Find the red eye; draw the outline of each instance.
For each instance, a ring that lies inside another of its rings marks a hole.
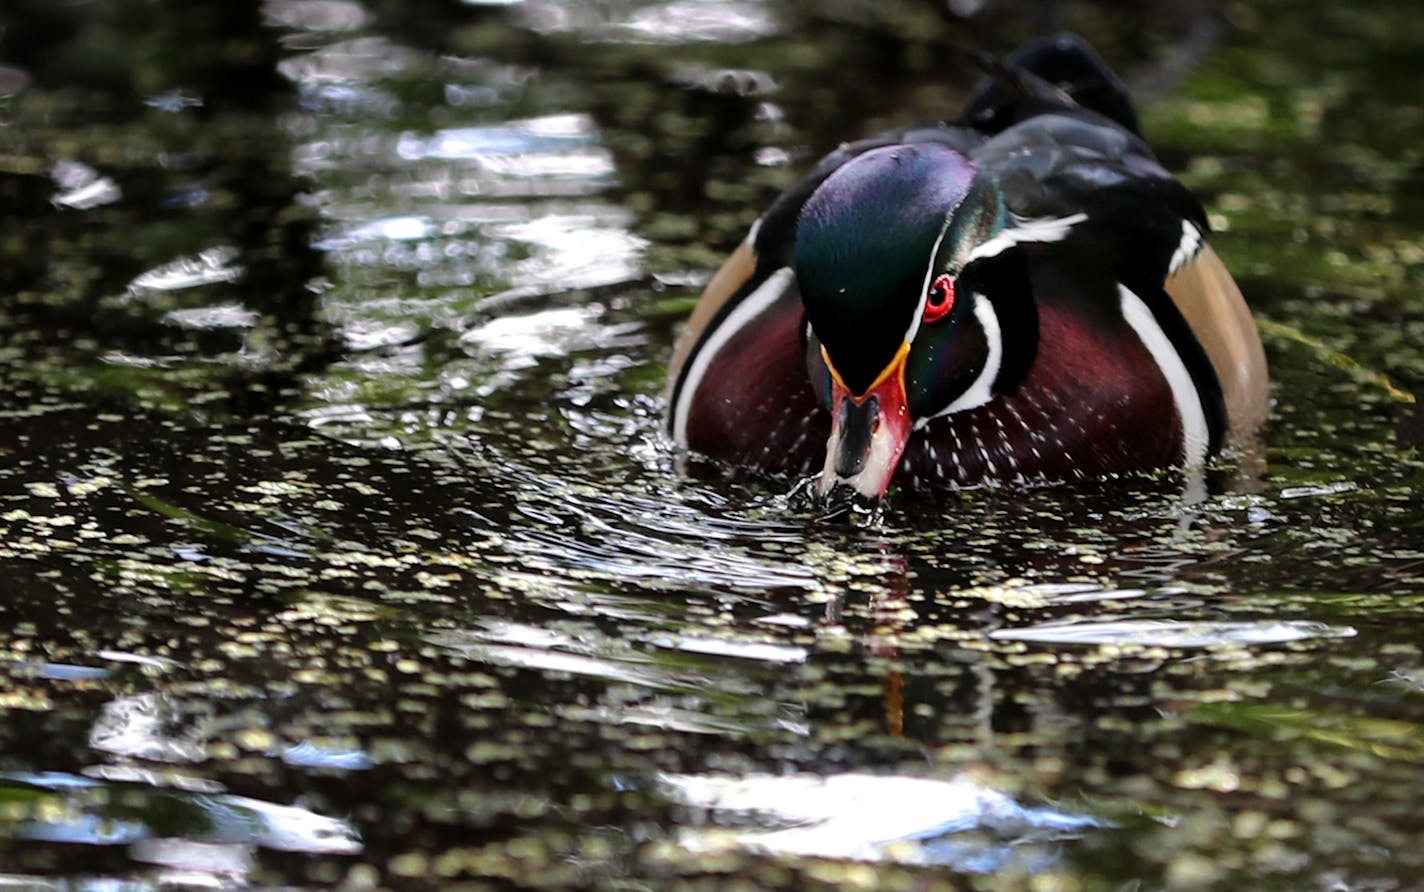
[[[931,284],[928,290],[923,313],[923,322],[928,323],[934,323],[948,315],[954,306],[955,298],[954,282],[948,274],[940,274]]]

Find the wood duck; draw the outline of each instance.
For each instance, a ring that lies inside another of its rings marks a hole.
[[[917,489],[951,488],[996,481],[1038,482],[1169,467],[1195,467],[1263,422],[1267,406],[1265,356],[1250,311],[1229,273],[1203,237],[1209,228],[1202,206],[1162,166],[1142,139],[1124,85],[1087,43],[1070,34],[1028,44],[1000,61],[984,61],[990,77],[973,92],[959,120],[902,129],[840,147],[774,202],[708,284],[671,359],[668,428],[678,445],[759,472],[806,474],[820,468],[814,491],[824,499],[880,500],[892,482]]]

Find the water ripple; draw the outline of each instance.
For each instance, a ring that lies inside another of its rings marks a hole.
[[[210,795],[124,783],[113,783],[55,772],[0,773],[0,800],[8,792],[26,792],[40,797],[29,814],[5,828],[6,835],[21,839],[106,845],[160,839],[166,835],[160,830],[181,819],[187,833],[182,845],[190,843],[202,846],[198,854],[209,853],[211,844],[245,849],[254,846],[275,850],[319,854],[356,854],[362,850],[361,838],[348,822],[315,814],[309,810],[231,794]]]

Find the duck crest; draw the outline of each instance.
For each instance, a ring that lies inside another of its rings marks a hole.
[[[865,152],[833,172],[807,200],[799,217],[794,254],[794,268],[811,328],[836,361],[836,369],[853,392],[863,392],[895,353],[913,320],[926,284],[927,269],[953,212],[967,193],[979,168],[949,145],[926,143],[890,146]]]

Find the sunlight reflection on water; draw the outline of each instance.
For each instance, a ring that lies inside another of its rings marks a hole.
[[[947,866],[974,873],[1008,870],[1042,872],[1061,857],[1054,844],[1112,825],[1095,817],[1052,809],[1022,806],[1008,796],[965,779],[944,780],[889,775],[835,774],[775,776],[662,775],[660,781],[673,800],[710,811],[720,827],[690,826],[680,832],[681,843],[695,850],[714,851],[732,846],[779,854]]]
[[[412,134],[404,134],[395,149],[403,160],[414,161],[430,158],[446,160],[475,160],[491,156],[521,156],[533,153],[548,153],[594,146],[598,140],[591,117],[583,114],[564,114],[506,122],[502,124],[441,130],[429,138],[422,138]],[[610,164],[602,173],[613,172]]]
[[[766,4],[737,0],[676,0],[664,3],[625,4],[612,15],[585,4],[534,2],[524,3],[520,16],[528,27],[545,34],[576,32],[585,37],[611,42],[670,44],[710,41],[736,44],[751,41],[775,32],[777,24]]]
[[[148,271],[135,278],[129,286],[129,293],[134,296],[150,291],[172,291],[219,283],[236,281],[242,274],[242,270],[234,264],[238,257],[238,250],[229,246],[219,246],[204,251],[193,257],[183,257]]]
[[[1063,644],[1107,644],[1153,646],[1177,648],[1207,648],[1221,645],[1274,644],[1315,639],[1353,637],[1357,630],[1347,627],[1335,627],[1312,621],[1269,620],[1258,622],[1146,620],[1084,621],[1046,623],[1028,627],[999,629],[989,634],[992,639]]]

